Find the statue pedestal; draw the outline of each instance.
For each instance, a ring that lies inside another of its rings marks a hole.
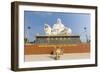
[[[74,44],[81,43],[80,38],[80,36],[78,35],[72,35],[68,36],[64,35],[48,35],[50,36],[44,35],[38,35],[40,36],[36,36],[35,44]]]

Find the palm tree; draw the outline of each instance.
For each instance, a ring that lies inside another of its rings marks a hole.
[[[87,30],[87,27],[84,27],[86,39],[86,42],[88,42]]]
[[[28,41],[28,40],[25,36],[24,41],[25,45]]]
[[[28,44],[30,41],[29,40],[29,36],[31,35],[29,35],[31,27],[29,26],[26,28],[28,29],[27,32],[27,40]]]

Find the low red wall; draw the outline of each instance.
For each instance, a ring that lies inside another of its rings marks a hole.
[[[51,54],[54,50],[55,49],[54,45],[25,45],[24,48],[25,50],[24,51],[25,55],[36,54]],[[67,45],[67,44],[60,47],[63,48],[65,54],[66,53],[83,53],[90,52],[90,45],[88,44],[69,44]],[[60,46],[59,44],[58,46]]]

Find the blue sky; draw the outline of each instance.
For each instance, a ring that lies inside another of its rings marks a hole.
[[[86,41],[86,36],[84,32],[84,27],[87,27],[87,34],[89,38],[90,34],[90,14],[82,13],[69,13],[65,12],[67,13],[61,12],[47,12],[33,11],[24,11],[24,33],[26,34],[27,31],[28,33],[28,37],[30,41],[33,41],[36,34],[39,33],[43,34],[45,32],[43,31],[44,25],[45,23],[50,24],[48,25],[53,26],[56,22],[58,17],[59,18],[61,19],[63,24],[68,27],[72,29],[72,33],[75,34],[79,34],[80,36],[81,41]],[[29,26],[31,27],[29,31],[27,28]]]

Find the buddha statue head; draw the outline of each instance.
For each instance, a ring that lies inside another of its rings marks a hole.
[[[62,24],[61,19],[59,17],[57,20],[57,24]]]

